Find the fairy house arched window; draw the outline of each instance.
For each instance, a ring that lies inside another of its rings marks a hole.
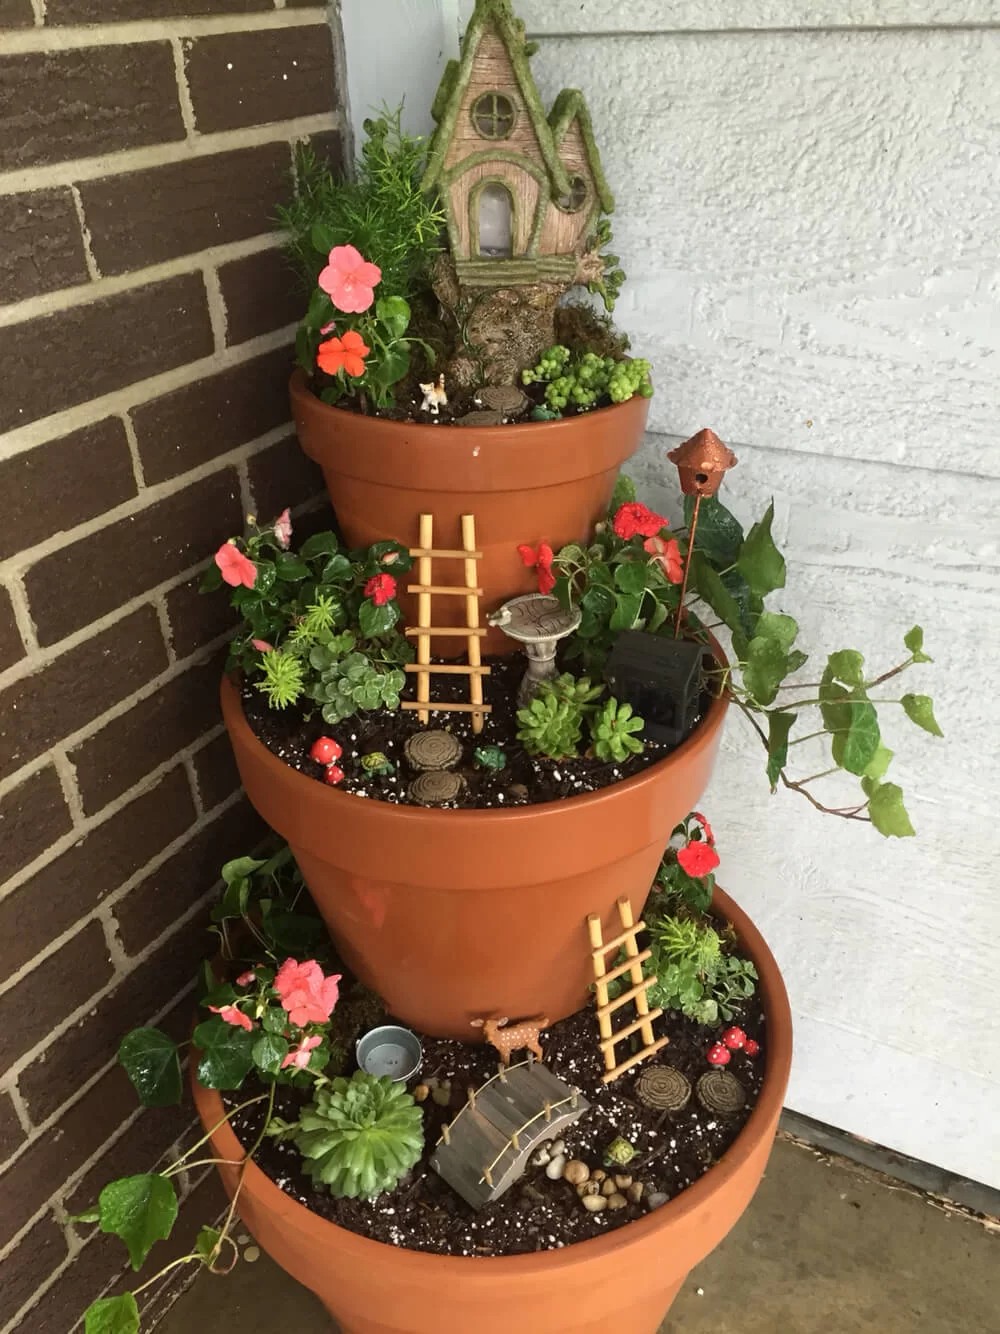
[[[430,148],[424,189],[438,191],[445,205],[451,250],[460,282],[476,286],[505,286],[545,281],[570,286],[599,214],[613,211],[614,202],[605,180],[583,95],[571,89],[561,94],[547,117],[530,68],[531,45],[508,0],[478,0],[464,38],[460,59],[449,62],[432,110],[437,126]]]

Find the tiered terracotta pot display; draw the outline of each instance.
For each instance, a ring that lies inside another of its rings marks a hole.
[[[429,1255],[372,1241],[325,1221],[295,1202],[253,1164],[248,1168],[240,1198],[241,1217],[260,1245],[291,1275],[315,1293],[338,1322],[342,1334],[506,1334],[602,1334],[612,1328],[632,1334],[654,1334],[690,1270],[716,1247],[741,1216],[759,1184],[773,1143],[790,1069],[792,1050],[791,1018],[786,992],[775,961],[755,926],[727,895],[716,890],[715,910],[735,926],[741,947],[756,964],[766,1022],[767,1056],[763,1088],[748,1122],[727,1153],[704,1176],[670,1202],[616,1232],[561,1249],[505,1258],[469,1258]],[[243,1149],[226,1123],[220,1095],[194,1086],[195,1098],[203,1124],[212,1129],[213,1153],[229,1163],[220,1169],[227,1189],[233,1191]]]
[[[492,612],[503,600],[536,589],[535,575],[518,558],[517,544],[547,541],[555,551],[567,543],[584,542],[607,511],[618,472],[641,445],[650,401],[640,397],[595,412],[555,421],[491,427],[411,423],[358,414],[324,404],[310,389],[301,370],[291,377],[292,410],[302,449],[321,467],[340,530],[350,547],[365,547],[385,539],[411,547],[417,543],[419,514],[432,514],[437,545],[458,547],[463,514],[475,515],[483,612]],[[507,654],[516,648],[498,629],[488,632],[484,652]],[[441,562],[435,570],[436,583],[457,583],[461,571]],[[444,625],[461,623],[461,606],[450,606],[437,613]],[[413,613],[404,593],[400,600],[408,618]]]

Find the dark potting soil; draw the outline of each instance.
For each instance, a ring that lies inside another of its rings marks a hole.
[[[582,757],[558,762],[528,755],[517,738],[516,693],[527,666],[523,656],[486,660],[493,673],[484,679],[484,699],[493,707],[480,734],[474,734],[469,715],[433,711],[434,702],[461,701],[468,682],[462,676],[431,677],[431,728],[446,730],[460,741],[463,755],[456,768],[464,783],[460,796],[449,808],[513,807],[561,800],[600,790],[635,775],[669,754],[674,747],[647,740],[644,752],[620,764]],[[398,804],[411,804],[407,789],[415,776],[403,756],[406,739],[424,729],[412,711],[363,713],[336,725],[325,724],[317,707],[309,718],[303,709],[271,710],[262,693],[245,683],[241,695],[246,718],[257,738],[285,763],[307,776],[323,782],[326,769],[309,758],[312,745],[321,736],[333,737],[344,750],[338,764],[346,776],[339,789],[356,796]],[[506,753],[507,765],[500,773],[479,767],[473,758],[476,748],[496,744]],[[379,751],[395,766],[394,774],[375,776],[366,773],[361,764],[362,756]],[[707,697],[703,698],[702,713],[709,704]]]
[[[547,1066],[567,1083],[580,1088],[591,1105],[576,1124],[560,1132],[567,1160],[580,1159],[591,1168],[620,1173],[643,1185],[642,1200],[619,1209],[588,1213],[569,1181],[548,1179],[544,1166],[530,1166],[500,1199],[475,1212],[428,1164],[444,1125],[455,1117],[467,1100],[468,1088],[477,1088],[497,1073],[497,1055],[492,1047],[423,1038],[423,1067],[407,1085],[432,1084],[443,1098],[445,1081],[450,1081],[449,1104],[443,1107],[430,1098],[422,1104],[426,1144],[420,1161],[396,1188],[371,1201],[336,1199],[304,1174],[296,1147],[267,1139],[258,1152],[257,1164],[280,1188],[317,1215],[369,1239],[420,1251],[463,1256],[501,1256],[555,1249],[611,1232],[641,1217],[686,1189],[725,1154],[746,1122],[762,1086],[766,1044],[765,1020],[755,996],[734,1019],[762,1048],[753,1059],[736,1051],[728,1068],[746,1093],[746,1105],[738,1114],[722,1115],[705,1110],[694,1091],[685,1109],[673,1114],[646,1108],[636,1097],[636,1080],[653,1064],[669,1065],[682,1072],[695,1090],[699,1078],[711,1069],[704,1055],[727,1024],[711,1030],[675,1014],[655,1021],[656,1035],[669,1034],[669,1045],[607,1087],[603,1084],[595,1018],[590,1007],[552,1027],[540,1037]],[[605,1168],[602,1152],[619,1135],[630,1142],[638,1154],[627,1167]],[[242,1143],[252,1142],[261,1127],[259,1106],[232,1119]],[[306,1095],[284,1087],[278,1091],[276,1114],[293,1121]]]
[[[524,405],[516,410],[501,412],[484,412],[486,405],[477,395],[484,391],[463,389],[450,384],[447,388],[449,403],[439,406],[438,414],[422,410],[423,394],[418,385],[407,381],[397,392],[394,405],[377,408],[367,402],[364,408],[357,397],[344,397],[335,406],[340,410],[381,419],[435,426],[515,425],[530,422],[533,409],[544,405],[545,384],[516,387],[524,394]],[[606,397],[590,408],[581,410],[569,404],[562,414],[563,418],[583,415],[612,406],[611,397]],[[316,388],[319,393],[332,381],[318,372]]]

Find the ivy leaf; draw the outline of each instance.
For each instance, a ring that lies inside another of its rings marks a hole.
[[[241,857],[225,863],[221,871],[221,877],[226,885],[229,886],[250,876],[266,864],[264,860],[259,860],[248,857]]]
[[[775,640],[756,637],[748,645],[747,658],[743,668],[744,685],[758,705],[768,705],[774,701],[780,685],[787,673],[787,653]]]
[[[144,1107],[160,1107],[179,1104],[182,1092],[182,1079],[177,1047],[173,1039],[158,1029],[150,1027],[134,1030],[125,1036],[119,1047],[118,1056]]]
[[[253,1065],[254,1034],[215,1017],[196,1026],[193,1036],[194,1045],[202,1051],[197,1068],[197,1078],[205,1088],[220,1090],[238,1089]]]
[[[275,1033],[265,1032],[254,1044],[252,1054],[254,1065],[267,1074],[276,1074],[280,1071],[282,1062],[289,1052],[289,1044],[285,1038]]]
[[[903,802],[902,789],[897,784],[887,783],[879,786],[871,796],[869,803],[869,814],[876,829],[886,837],[900,837],[913,836],[915,832]]]
[[[799,628],[797,622],[790,616],[764,611],[758,616],[755,628],[755,636],[773,641],[786,651],[790,649],[797,636]]]
[[[174,1187],[167,1178],[159,1174],[142,1174],[113,1181],[102,1190],[99,1199],[101,1231],[121,1237],[127,1247],[133,1271],[141,1267],[155,1242],[169,1237],[177,1216],[178,1202]]]
[[[121,1295],[97,1300],[88,1307],[85,1316],[85,1334],[138,1334],[140,1326],[138,1306],[132,1292]]]
[[[787,674],[791,675],[799,670],[808,660],[809,655],[796,648],[789,653],[788,662]]]
[[[325,258],[337,242],[336,230],[329,224],[318,220],[312,226],[310,234],[311,245],[316,252]]]
[[[918,726],[932,735],[942,737],[943,733],[934,716],[932,699],[928,696],[922,695],[907,694],[902,699],[902,705],[908,717]]]
[[[222,1236],[221,1230],[204,1225],[198,1232],[195,1244],[195,1254],[199,1256],[205,1264],[209,1264]]]
[[[615,570],[615,584],[620,591],[627,594],[641,594],[646,590],[649,568],[644,562],[627,562],[617,566]]]
[[[669,613],[665,604],[657,600],[652,613],[648,621],[646,628],[649,633],[653,634],[659,631],[662,626],[666,623]]]
[[[895,752],[880,744],[873,758],[867,766],[864,772],[864,778],[875,780],[881,780],[887,771]],[[866,795],[871,795],[866,788]]]
[[[834,734],[849,729],[851,721],[850,707],[848,703],[849,695],[847,689],[834,681],[832,672],[828,665],[823,675],[819,689],[820,709],[824,725],[827,731]]]
[[[204,593],[215,591],[222,587],[222,573],[214,561],[204,570],[199,586],[199,592]]]
[[[331,554],[320,571],[320,579],[323,584],[327,584],[348,579],[352,574],[351,563],[347,556],[340,552],[336,552]],[[339,609],[339,600],[335,599],[335,604]]]
[[[610,621],[610,630],[615,631],[622,631],[630,629],[635,625],[639,617],[643,596],[642,592],[637,594],[622,594],[615,599],[615,608]]]
[[[796,713],[778,710],[768,715],[769,726],[767,774],[771,787],[772,794],[776,789],[780,773],[787,761],[789,735],[797,718]]]
[[[735,564],[744,540],[744,531],[738,520],[716,497],[707,497],[702,500],[699,512],[699,521],[695,539],[695,548],[704,552],[716,569],[726,569]],[[694,497],[686,496],[684,503],[685,522],[690,527],[694,506]]]
[[[829,655],[828,662],[828,670],[832,678],[839,681],[850,689],[862,686],[864,682],[864,658],[860,653],[854,650],[843,650]]]
[[[398,621],[400,616],[398,605],[393,601],[379,606],[367,598],[360,606],[359,621],[362,633],[367,638],[376,638],[391,631]]]
[[[614,515],[622,505],[635,502],[636,498],[636,487],[631,478],[623,473],[618,476],[610,504],[609,513]]]
[[[904,644],[910,651],[915,663],[929,663],[934,660],[923,652],[924,633],[922,627],[914,626],[904,637]]]
[[[754,593],[763,596],[784,586],[786,575],[784,558],[775,546],[771,533],[774,514],[773,500],[764,517],[752,527],[741,548],[736,564],[738,570],[744,577]]]
[[[308,329],[317,331],[333,320],[335,312],[330,296],[322,289],[317,286],[312,295],[303,324]]]
[[[740,607],[736,600],[726,587],[704,553],[696,551],[692,564],[692,580],[698,594],[733,632],[739,634],[743,633],[743,620]]]
[[[847,771],[859,776],[864,774],[874,759],[879,749],[881,737],[876,710],[866,698],[849,702],[850,721],[846,731],[840,730],[835,733],[832,740],[832,752],[835,763]]]
[[[410,324],[411,316],[411,309],[405,299],[398,295],[380,299],[376,305],[376,315],[378,320],[386,326],[390,335],[394,339],[401,338],[406,332]]]

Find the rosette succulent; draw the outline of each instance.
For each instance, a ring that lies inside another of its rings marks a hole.
[[[591,729],[593,752],[598,759],[621,763],[644,750],[644,744],[635,734],[643,731],[646,722],[634,713],[630,704],[610,698],[591,719]]]
[[[423,1124],[421,1112],[405,1088],[386,1077],[377,1077],[358,1071],[349,1079],[340,1077],[318,1090],[311,1105],[302,1112],[293,1141],[305,1160],[304,1169],[316,1182],[324,1184],[334,1196],[371,1199],[392,1188],[419,1159],[423,1146]]]

